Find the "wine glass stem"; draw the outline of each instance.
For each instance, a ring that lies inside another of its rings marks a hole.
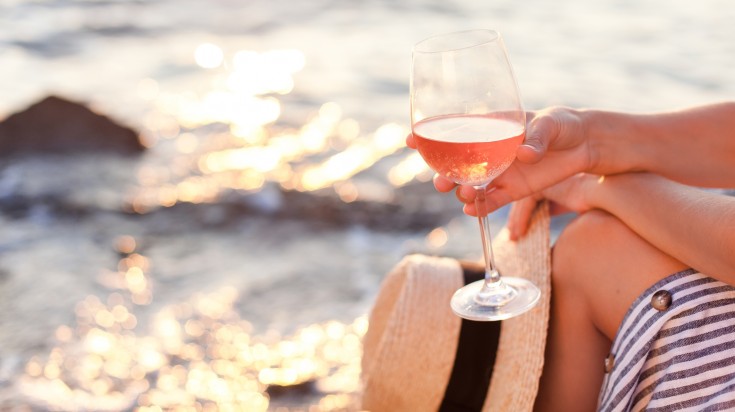
[[[476,193],[475,204],[480,228],[485,264],[485,278],[483,286],[474,299],[479,304],[489,306],[500,306],[506,303],[514,297],[516,293],[514,289],[505,284],[502,280],[501,276],[496,267],[493,254],[490,228],[486,204],[486,185],[475,187]]]

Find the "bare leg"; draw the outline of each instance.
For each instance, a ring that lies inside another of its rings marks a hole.
[[[660,279],[685,268],[685,265],[660,251],[638,236],[615,217],[600,211],[591,211],[577,218],[564,231],[555,244],[552,260],[552,290],[550,322],[544,369],[535,406],[535,411],[594,411],[604,372],[603,362],[609,351],[611,342],[627,310],[639,294]]]

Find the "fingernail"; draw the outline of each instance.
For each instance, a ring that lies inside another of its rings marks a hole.
[[[459,187],[460,195],[464,200],[465,203],[471,201],[472,196],[475,194],[473,190],[473,189],[470,188],[465,186],[461,186]],[[466,192],[469,191],[469,193]]]
[[[509,227],[509,236],[510,240],[514,241],[517,240],[518,236],[518,234],[517,225],[513,224],[509,224],[508,229]]]
[[[527,142],[529,141],[525,142],[522,145],[527,147],[531,149],[535,152],[539,152],[540,150],[539,142]]]
[[[461,190],[461,187],[458,187],[455,191],[455,195],[458,200],[463,203],[467,203],[467,201],[464,197]]]
[[[541,140],[539,136],[535,133],[528,131],[526,137],[522,144],[525,146],[529,147],[536,151],[540,150],[541,146]]]

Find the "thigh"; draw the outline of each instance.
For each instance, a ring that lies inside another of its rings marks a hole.
[[[601,211],[591,211],[583,214],[569,224],[559,237],[555,245],[552,259],[553,269],[553,287],[558,289],[560,297],[573,294],[587,311],[591,321],[600,332],[610,340],[613,339],[622,320],[634,300],[645,290],[659,280],[671,274],[686,268],[684,264],[659,250],[639,236],[614,216]]]

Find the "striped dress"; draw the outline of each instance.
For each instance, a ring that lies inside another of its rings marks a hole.
[[[611,348],[611,353],[605,361],[606,372],[599,398],[598,410],[603,412],[622,411],[712,411],[735,410],[735,287],[716,280],[693,270],[687,270],[672,275],[660,281],[639,296],[626,315]]]

